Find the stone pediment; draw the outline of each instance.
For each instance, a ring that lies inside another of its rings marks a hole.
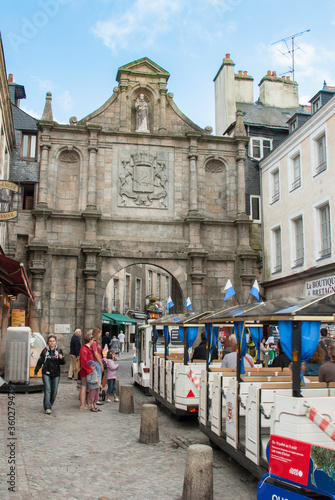
[[[119,82],[122,77],[129,77],[129,73],[140,77],[140,75],[154,77],[163,78],[167,81],[169,78],[170,74],[165,70],[147,57],[145,57],[138,60],[129,63],[119,68],[117,73],[116,80]]]

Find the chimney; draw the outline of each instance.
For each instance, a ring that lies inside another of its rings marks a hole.
[[[280,78],[277,75],[276,71],[267,71],[267,74],[262,79],[259,85],[260,89],[260,94],[259,101],[264,106],[283,108],[299,108],[298,93],[298,87],[297,83],[284,76]]]
[[[13,78],[13,74],[9,74],[8,77],[8,83],[14,83]]]

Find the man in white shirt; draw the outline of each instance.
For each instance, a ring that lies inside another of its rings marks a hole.
[[[121,331],[118,336],[118,338],[120,346],[120,353],[123,353],[124,351],[125,336],[123,332]]]
[[[225,355],[222,362],[221,367],[224,368],[229,368],[236,369],[237,363],[237,343],[236,336],[232,334],[229,338],[229,343],[232,350],[232,352]],[[245,369],[247,369],[254,366],[254,362],[252,358],[248,353],[244,357],[244,365]]]

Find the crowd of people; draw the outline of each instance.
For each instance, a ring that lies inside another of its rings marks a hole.
[[[124,350],[125,336],[122,331],[118,338],[113,334],[112,339],[107,331],[102,338],[102,330],[97,327],[85,333],[81,343],[82,333],[81,329],[76,329],[71,339],[70,346],[70,358],[68,374],[69,379],[76,380],[79,391],[80,410],[89,410],[93,412],[100,412],[104,401],[108,403],[119,401],[116,392],[116,373],[119,367],[116,361]],[[60,366],[65,364],[65,359],[62,349],[57,346],[57,339],[55,335],[48,335],[47,346],[42,350],[34,371],[35,378],[42,367],[42,378],[44,389],[43,407],[46,414],[50,415],[57,393],[60,377]]]

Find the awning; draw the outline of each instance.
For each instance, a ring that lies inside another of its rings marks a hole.
[[[125,324],[125,323],[137,325],[137,321],[124,315],[120,314],[102,313],[102,321],[103,323],[116,324]]]
[[[29,282],[24,265],[21,263],[15,260],[0,254],[0,282],[2,282],[5,287],[7,292],[14,295],[21,293],[29,297],[34,302],[34,297]]]

